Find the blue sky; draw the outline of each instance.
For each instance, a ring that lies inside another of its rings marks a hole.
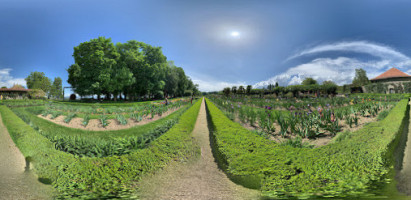
[[[277,81],[282,85],[297,84],[308,75],[321,81],[332,80],[339,84],[350,83],[356,68],[365,68],[370,79],[393,66],[411,75],[411,11],[411,1],[388,0],[373,1],[212,1],[149,0],[145,1],[109,0],[90,1],[64,0],[42,1],[0,0],[0,85],[10,86],[14,83],[25,84],[24,79],[31,71],[41,71],[51,78],[58,76],[62,78],[64,86],[68,86],[66,69],[74,62],[72,55],[74,46],[99,36],[111,37],[114,43],[136,40],[156,46],[162,46],[164,54],[178,66],[183,67],[186,72],[200,87],[202,91],[219,90],[226,86],[251,84],[258,88]],[[231,36],[232,31],[237,31],[239,36]]]

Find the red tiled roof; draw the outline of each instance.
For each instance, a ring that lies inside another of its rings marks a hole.
[[[17,88],[0,88],[0,92],[4,91],[6,92],[10,92],[21,91],[26,92],[31,91],[31,89]]]
[[[407,77],[411,77],[411,76],[401,71],[396,68],[392,67],[394,68],[392,68],[378,76],[370,80],[377,80],[390,78]]]

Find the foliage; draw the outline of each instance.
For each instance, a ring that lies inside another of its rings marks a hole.
[[[372,186],[376,183],[384,182],[384,176],[389,170],[393,163],[391,154],[398,140],[397,134],[401,132],[403,127],[403,121],[408,110],[407,105],[407,100],[401,100],[385,119],[368,125],[362,129],[350,134],[349,138],[314,149],[308,149],[294,148],[288,145],[283,146],[255,134],[247,130],[240,125],[229,120],[220,110],[207,100],[207,108],[212,126],[212,137],[214,146],[219,162],[234,181],[248,187],[261,188],[263,196],[271,198],[286,198],[292,196],[300,198],[306,198],[319,195],[328,197],[339,196],[359,196],[373,191]]]
[[[51,86],[50,92],[50,96],[51,96],[55,99],[62,99],[63,97],[63,96],[62,79],[60,77],[56,77],[53,82]]]
[[[34,99],[44,99],[46,98],[46,94],[43,90],[39,89],[32,89],[32,90],[28,92],[29,96]]]
[[[31,72],[29,76],[25,78],[28,89],[39,89],[43,91],[47,94],[49,94],[51,87],[51,80],[47,77],[45,76],[44,72],[40,72],[34,71],[36,72]]]
[[[366,74],[366,71],[364,69],[360,68],[359,69],[355,69],[355,76],[352,82],[352,86],[358,87],[366,85],[370,83],[370,82]]]
[[[187,77],[183,69],[175,66],[173,62],[167,62],[167,58],[163,55],[161,47],[154,47],[145,43],[132,40],[123,44],[121,43],[113,44],[110,38],[100,37],[99,38],[84,42],[74,48],[73,56],[75,60],[75,64],[71,65],[68,70],[69,76],[68,81],[73,87],[75,92],[81,95],[92,95],[96,94],[100,100],[100,95],[113,96],[116,102],[117,96],[122,93],[130,99],[147,95],[150,97],[163,97],[164,95],[179,96],[183,96],[187,90],[190,93],[198,93],[197,85],[193,84],[192,80]]]
[[[317,85],[318,84],[316,80],[310,77],[308,77],[304,79],[301,84],[304,85]]]
[[[169,163],[174,160],[182,160],[195,153],[198,152],[198,148],[194,145],[190,134],[194,127],[201,102],[199,101],[183,114],[176,125],[144,149],[138,150],[125,155],[100,158],[79,157],[55,149],[54,144],[42,136],[18,117],[6,107],[0,105],[0,110],[4,123],[13,139],[25,157],[30,157],[33,159],[35,171],[39,178],[49,180],[59,193],[57,198],[66,199],[100,199],[123,198],[131,199],[136,197],[132,195],[135,188],[135,184],[143,175],[155,172]]]

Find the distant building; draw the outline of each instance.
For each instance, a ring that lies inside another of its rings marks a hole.
[[[382,85],[384,89],[383,93],[403,93],[405,88],[403,87],[407,87],[410,82],[411,84],[411,76],[393,67],[387,71],[376,77],[370,80],[372,84],[371,85]],[[366,91],[369,92],[371,91]]]
[[[29,91],[31,91],[30,89],[26,89],[21,87],[17,87],[13,86],[12,88],[0,88],[0,94],[2,99],[25,99],[29,97]]]

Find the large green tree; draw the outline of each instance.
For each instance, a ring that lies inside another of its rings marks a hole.
[[[85,42],[74,48],[74,53],[75,63],[69,67],[68,72],[69,74],[68,81],[73,87],[75,92],[81,95],[98,95],[105,94],[107,98],[113,95],[116,101],[118,95],[124,94],[124,96],[133,99],[141,97],[163,97],[164,95],[181,96],[188,90],[192,92],[198,92],[198,85],[194,85],[190,79],[185,74],[183,69],[174,65],[173,61],[167,61],[167,57],[163,55],[161,47],[154,47],[145,43],[132,40],[125,43],[118,43],[114,46],[110,40],[100,36],[98,39],[93,39],[88,42]]]
[[[79,46],[74,47],[74,51],[73,56],[76,64],[70,66],[68,70],[69,74],[69,78],[68,82],[74,87],[74,91],[81,95],[90,95],[97,94],[99,99],[101,94],[108,94],[112,90],[112,86],[117,84],[113,78],[113,75],[117,64],[117,60],[120,56],[110,38],[100,37],[99,38],[90,40],[90,41],[81,43]]]
[[[30,75],[26,78],[25,78],[28,89],[40,89],[44,91],[47,95],[48,96],[50,95],[51,85],[51,80],[47,77],[45,76],[44,72],[40,72],[34,71],[36,72],[31,72]]]

